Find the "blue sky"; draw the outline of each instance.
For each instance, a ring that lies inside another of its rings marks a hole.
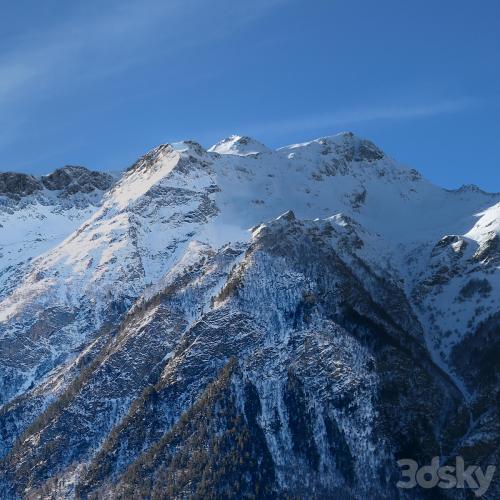
[[[3,2],[0,23],[0,169],[44,173],[66,164],[80,164],[97,169],[119,170],[131,164],[140,155],[157,144],[191,138],[207,146],[232,133],[250,135],[273,147],[349,130],[373,140],[392,156],[417,169],[434,182],[450,188],[473,182],[490,191],[500,191],[500,3],[496,0],[467,1],[453,0],[406,2],[399,0],[254,0],[250,2],[222,0],[91,0],[71,2],[58,0]]]

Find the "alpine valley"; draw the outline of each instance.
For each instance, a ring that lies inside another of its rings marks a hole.
[[[396,485],[402,474],[397,461],[406,457],[426,466],[437,455],[442,464],[454,464],[456,456],[483,469],[500,461],[500,194],[489,194],[472,185],[450,191],[436,186],[393,159],[368,140],[346,133],[273,150],[248,137],[231,136],[207,150],[193,141],[161,145],[146,154],[119,176],[68,166],[42,177],[0,172],[0,499],[266,498],[335,498],[340,499],[471,498],[471,489],[400,489]],[[484,498],[500,498],[500,481],[495,476]]]

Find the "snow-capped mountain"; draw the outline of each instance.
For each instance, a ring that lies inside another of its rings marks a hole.
[[[103,195],[114,183],[113,177],[106,173],[91,171],[83,167],[67,166],[56,170],[48,175],[37,177],[25,174],[10,172],[0,173],[0,297],[9,290],[8,278],[15,282],[20,276],[12,273],[19,270],[20,265],[56,246],[90,217],[100,203]]]
[[[71,166],[39,179],[21,174],[0,174],[0,404],[0,491],[6,497],[149,497],[222,496],[399,498],[397,458],[411,458],[428,463],[437,454],[445,461],[459,453],[478,465],[495,463],[499,453],[498,369],[500,317],[500,194],[488,194],[471,185],[452,192],[433,185],[417,172],[398,163],[369,141],[347,133],[273,150],[248,137],[231,136],[207,150],[192,141],[159,146],[142,157],[118,179]]]

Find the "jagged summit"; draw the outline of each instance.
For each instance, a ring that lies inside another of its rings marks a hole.
[[[61,195],[66,196],[78,193],[90,193],[96,190],[105,191],[111,187],[114,182],[114,178],[108,173],[96,171],[92,171],[82,166],[76,166],[69,165],[56,169],[52,173],[41,176],[36,176],[28,174],[13,172],[0,172],[0,195],[4,195],[11,198],[18,198],[28,196],[44,190],[53,191],[59,191]]]
[[[231,135],[231,136],[220,141],[207,150],[210,152],[215,152],[221,154],[228,154],[245,156],[268,152],[272,150],[257,140],[256,140],[247,136]]]
[[[331,152],[335,152],[342,156],[348,161],[360,161],[373,162],[385,158],[385,153],[372,142],[366,139],[357,136],[351,132],[343,132],[338,134],[319,138],[307,142],[294,144],[277,149],[280,151],[288,151],[301,150],[305,149],[319,152],[322,154],[327,154]]]
[[[198,156],[202,156],[207,151],[199,143],[193,140],[186,140],[170,144],[174,150],[185,153],[193,154]]]
[[[34,176],[27,174],[15,172],[0,172],[0,195],[15,196],[25,196],[30,195],[42,188],[41,181]]]
[[[288,221],[288,222],[295,221],[296,219],[294,212],[291,210],[289,210],[277,217],[277,220],[281,220]]]
[[[191,156],[197,158],[204,156],[207,152],[198,142],[191,140],[185,140],[183,141],[160,144],[143,155],[129,167],[125,171],[125,177],[129,176],[131,172],[144,173],[151,171],[152,169],[156,171],[162,167],[166,161],[170,161],[173,155],[187,157]]]
[[[485,191],[477,185],[475,184],[463,184],[463,185],[456,189],[452,189],[449,191],[453,192],[464,193],[464,194],[471,193],[479,193],[485,195],[489,195],[494,196],[500,194],[497,192],[493,192],[493,193]]]
[[[70,165],[60,168],[49,174],[41,177],[41,181],[44,187],[52,191],[64,191],[67,195],[74,194],[78,192],[89,193],[95,190],[105,191],[111,187],[114,182],[113,177],[108,173],[96,171],[92,171],[82,166],[75,166]]]

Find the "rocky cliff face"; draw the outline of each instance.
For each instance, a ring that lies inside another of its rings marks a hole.
[[[78,211],[81,225],[64,240],[22,260],[1,261],[7,267],[0,297],[0,491],[5,498],[96,498],[273,497],[400,498],[398,458],[412,458],[425,465],[436,455],[446,462],[459,454],[481,467],[499,461],[498,375],[500,295],[499,252],[500,196],[475,189],[442,190],[388,157],[374,144],[347,133],[273,151],[248,137],[231,136],[207,151],[193,141],[160,146],[137,161],[117,183],[76,167],[41,179],[1,177],[0,189],[13,191],[5,205],[22,222],[18,234],[28,242],[32,218],[19,217],[45,207],[37,193],[57,192],[50,212],[67,218]],[[405,491],[406,497],[425,497],[425,490]],[[499,492],[497,482],[487,492],[493,497]],[[0,229],[10,236],[8,224]]]
[[[106,191],[113,185],[114,181],[113,177],[108,174],[103,172],[91,171],[84,167],[78,166],[64,166],[47,175],[38,177],[21,173],[11,172],[4,172],[0,173],[0,195],[5,196],[18,201],[23,197],[27,197],[36,193],[43,195],[48,193],[43,193],[44,190],[52,191],[56,191],[58,197],[65,197],[79,193],[84,193],[88,194],[97,191]]]

